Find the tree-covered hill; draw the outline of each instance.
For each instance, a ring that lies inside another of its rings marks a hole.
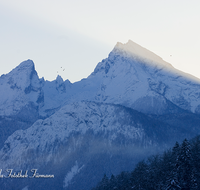
[[[161,155],[156,155],[149,157],[149,158],[138,163],[135,168],[132,172],[123,172],[116,176],[112,175],[109,179],[105,174],[101,181],[93,190],[189,190],[200,189],[200,136],[198,136],[190,141],[189,142],[186,138],[180,145],[177,141],[172,149],[166,151]]]

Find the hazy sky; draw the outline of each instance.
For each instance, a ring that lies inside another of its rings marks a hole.
[[[47,80],[54,80],[59,73],[64,80],[68,79],[72,82],[85,78],[93,71],[98,62],[107,57],[117,42],[125,43],[130,39],[135,42],[155,53],[171,64],[176,68],[196,76],[200,78],[200,0],[108,0],[23,0],[0,0],[0,50],[1,54],[0,59],[0,74],[6,74],[24,60],[30,59],[34,61],[36,69],[40,78],[43,77]]]

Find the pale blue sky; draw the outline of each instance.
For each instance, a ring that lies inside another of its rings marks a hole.
[[[0,22],[1,26],[0,33],[0,75],[7,73],[21,62],[27,59],[33,59],[39,77],[43,77],[47,80],[54,80],[58,74],[62,76],[64,80],[68,79],[72,82],[85,78],[93,71],[98,62],[107,57],[117,42],[126,43],[129,39],[152,51],[177,68],[183,71],[194,75],[200,78],[200,10],[200,0],[137,0],[43,0],[0,0]]]

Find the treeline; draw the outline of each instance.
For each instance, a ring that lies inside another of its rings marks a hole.
[[[180,145],[177,141],[173,148],[165,152],[161,155],[157,155],[149,157],[149,158],[138,163],[135,168],[132,172],[123,172],[119,175],[115,176],[113,175],[109,178],[105,175],[99,184],[91,190],[199,190],[200,188],[200,135],[189,142],[186,138]]]

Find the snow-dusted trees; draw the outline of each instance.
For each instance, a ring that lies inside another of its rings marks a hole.
[[[178,178],[178,174],[177,172],[178,166],[177,159],[179,154],[180,148],[180,146],[178,142],[176,142],[174,147],[172,148],[172,152],[171,150],[166,153],[163,154],[163,165],[164,163],[165,167],[163,167],[163,173],[165,173],[165,178],[163,180],[163,189],[170,190],[175,190],[180,189]]]
[[[178,180],[181,188],[185,190],[190,190],[190,189],[192,186],[192,164],[191,149],[190,144],[187,139],[185,139],[182,144],[180,148],[180,151],[177,158],[177,166]]]
[[[115,190],[113,189],[120,190],[159,190],[196,190],[200,189],[200,136],[199,136],[189,141],[186,139],[179,145],[178,141],[173,148],[165,152],[161,155],[152,156],[145,161],[144,160],[138,163],[135,168],[131,173],[123,172],[117,176],[112,175],[110,179],[105,180],[105,176],[99,184],[103,184],[93,189],[95,190]],[[105,181],[107,181],[107,185],[105,185]]]

